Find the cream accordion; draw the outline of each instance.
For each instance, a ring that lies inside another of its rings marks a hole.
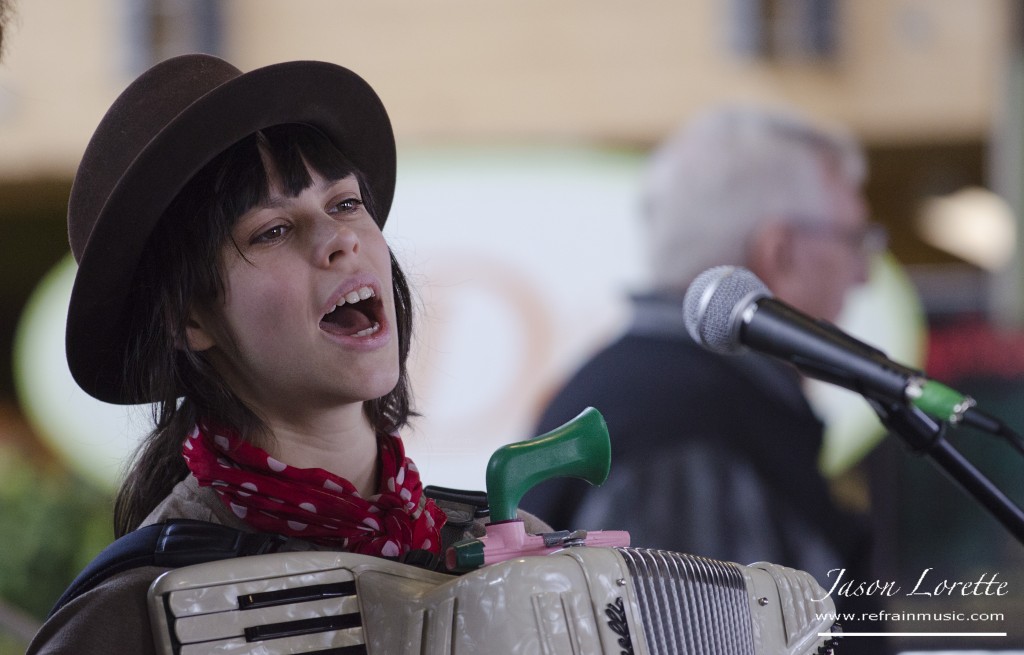
[[[262,654],[401,655],[486,654],[490,655],[633,654],[809,655],[831,652],[833,604],[823,589],[806,573],[765,562],[747,566],[671,552],[631,548],[598,548],[579,546],[546,555],[511,559],[455,577],[373,557],[318,551],[264,555],[196,565],[167,572],[155,581],[148,596],[155,639],[165,655],[258,653]]]

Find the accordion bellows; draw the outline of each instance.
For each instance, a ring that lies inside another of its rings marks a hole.
[[[279,553],[197,565],[170,571],[156,580],[150,589],[150,613],[158,646],[164,654],[315,653],[336,655],[561,654],[657,655],[680,654],[765,655],[819,653],[831,648],[833,641],[829,635],[835,609],[830,598],[808,573],[762,562],[747,566],[670,552],[644,549],[575,547],[550,555],[513,559],[455,577],[368,556],[330,552]]]

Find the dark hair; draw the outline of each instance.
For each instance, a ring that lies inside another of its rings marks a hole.
[[[264,129],[240,141],[209,163],[187,184],[161,218],[146,247],[132,287],[125,383],[129,389],[153,401],[154,428],[138,447],[117,496],[114,513],[115,533],[118,537],[136,528],[188,472],[180,446],[199,418],[205,417],[236,427],[244,437],[260,445],[269,433],[256,411],[241,400],[214,371],[206,357],[185,347],[185,326],[191,307],[213,306],[224,292],[219,256],[237,218],[269,197],[270,187],[264,156],[271,162],[287,195],[296,196],[312,183],[307,165],[326,179],[337,180],[354,173],[358,180],[364,205],[378,225],[383,224],[363,175],[321,132],[307,125],[287,124]],[[391,262],[399,344],[400,377],[397,386],[387,395],[364,403],[364,412],[377,431],[403,427],[412,414],[406,364],[412,330],[412,298],[406,279],[392,253]]]

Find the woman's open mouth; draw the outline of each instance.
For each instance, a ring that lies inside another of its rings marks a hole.
[[[327,332],[343,336],[360,338],[375,335],[381,328],[381,323],[383,315],[383,304],[373,289],[367,286],[363,286],[349,292],[339,300],[334,310],[323,316],[320,322],[320,327]]]

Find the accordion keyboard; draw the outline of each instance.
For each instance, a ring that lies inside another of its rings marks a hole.
[[[679,553],[655,550],[624,548],[618,549],[625,561],[632,578],[650,655],[689,654],[716,655],[751,655],[755,654],[751,614],[745,580],[737,565]],[[721,626],[731,626],[727,631]]]

